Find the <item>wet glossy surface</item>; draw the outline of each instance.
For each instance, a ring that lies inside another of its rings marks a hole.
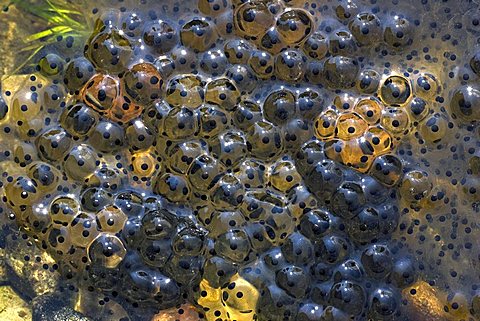
[[[474,1],[275,1],[206,0],[165,3],[125,0],[86,5],[86,15],[95,26],[88,37],[62,38],[37,53],[34,66],[24,66],[22,74],[3,78],[0,117],[1,214],[5,252],[22,239],[55,262],[44,268],[60,280],[49,291],[72,299],[65,304],[96,320],[301,320],[475,320],[480,319],[478,274],[479,128],[480,114],[478,80],[480,69],[478,4]]]

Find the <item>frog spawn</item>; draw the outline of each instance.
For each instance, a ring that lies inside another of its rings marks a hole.
[[[190,301],[201,306],[206,318],[251,319],[254,313],[259,320],[304,318],[312,310],[321,318],[363,317],[386,318],[398,312],[398,289],[414,283],[400,272],[413,261],[407,257],[392,266],[382,255],[390,252],[389,236],[397,226],[396,196],[390,187],[401,183],[400,198],[416,211],[430,204],[434,191],[416,172],[406,168],[396,151],[411,134],[429,148],[442,147],[452,126],[448,114],[440,110],[430,113],[441,90],[432,74],[379,76],[379,71],[361,66],[353,54],[372,45],[372,39],[383,38],[390,49],[400,50],[413,44],[412,22],[403,16],[390,20],[361,12],[352,2],[336,8],[336,16],[346,24],[330,35],[311,12],[291,1],[279,3],[236,3],[233,27],[243,39],[233,37],[222,53],[214,46],[216,33],[225,34],[212,20],[197,17],[186,21],[178,28],[166,22],[146,24],[142,35],[144,17],[127,13],[116,28],[113,24],[94,34],[85,55],[91,60],[80,58],[67,64],[63,80],[76,101],[61,118],[62,129],[41,130],[42,123],[17,129],[19,137],[30,139],[39,136],[33,145],[42,161],[52,163],[60,157],[66,179],[41,167],[9,185],[7,201],[18,213],[19,224],[43,247],[48,247],[67,267],[80,271],[87,265],[95,266],[88,276],[107,292],[115,285],[100,269],[120,269],[125,277],[125,299],[137,306],[170,307],[181,301],[179,294],[195,279]],[[81,205],[65,205],[65,214],[51,221],[36,196],[41,190],[61,194],[74,188],[66,180],[76,180],[82,187]],[[472,89],[459,89],[450,103],[451,117],[460,122],[474,122]],[[318,83],[332,89],[355,90],[361,95],[351,101],[335,98],[331,108],[315,95]],[[138,62],[132,40],[141,36],[149,51],[170,55],[156,62]],[[232,11],[225,3],[201,1],[198,5],[203,15],[219,16]],[[193,214],[181,219],[161,210],[171,202],[182,208],[188,202]],[[264,96],[256,94],[255,85],[273,79],[286,86],[275,86]],[[200,247],[174,243],[186,237],[197,241],[217,233],[218,241],[199,241]],[[20,166],[31,162],[37,155],[19,147],[17,154]],[[90,176],[106,164],[120,171],[105,178]],[[124,195],[122,190],[127,182],[140,190],[147,189],[147,195]],[[49,77],[57,74],[55,66],[44,62],[40,64],[42,73]],[[139,286],[151,281],[165,290],[154,293]],[[476,196],[470,178],[462,183],[466,192]],[[288,84],[307,80],[312,88],[294,88]],[[12,104],[15,116],[21,117],[22,104]],[[364,285],[370,280],[381,280],[372,290]],[[233,65],[223,76],[218,68],[228,64]],[[26,101],[29,111],[40,107]],[[71,216],[69,206],[82,213]],[[174,63],[177,71],[170,70],[168,61]],[[108,258],[98,254],[112,250]],[[197,70],[195,54],[201,55]],[[164,233],[156,232],[157,227],[165,228]],[[18,188],[27,192],[17,196]],[[252,81],[245,87],[244,78]]]
[[[377,157],[393,152],[398,143],[409,134],[414,125],[421,129],[417,132],[424,140],[433,144],[440,142],[447,135],[448,127],[452,128],[452,124],[445,113],[434,114],[428,117],[432,110],[429,106],[438,89],[438,85],[433,75],[420,75],[417,79],[417,85],[414,92],[416,96],[412,95],[413,88],[409,80],[400,76],[394,75],[385,78],[378,90],[378,97],[361,97],[350,102],[344,101],[346,97],[336,97],[332,105],[321,112],[317,117],[314,123],[316,138],[326,142],[326,156],[343,164],[356,169],[361,172],[368,172]]]

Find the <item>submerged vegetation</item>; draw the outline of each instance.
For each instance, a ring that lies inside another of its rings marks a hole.
[[[46,46],[67,37],[73,37],[76,39],[83,39],[87,37],[92,28],[92,23],[85,14],[85,1],[81,0],[77,1],[61,0],[10,0],[7,4],[3,5],[3,12],[9,12],[13,7],[27,16],[35,17],[35,22],[41,23],[40,31],[31,33],[22,39],[24,46],[20,49],[20,53],[27,53],[30,55],[11,73],[14,74],[30,63],[35,56]]]

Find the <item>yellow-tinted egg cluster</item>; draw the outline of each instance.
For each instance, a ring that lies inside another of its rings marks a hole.
[[[122,230],[127,219],[126,215],[119,207],[111,206],[95,211],[98,206],[95,195],[92,199],[86,194],[94,194],[102,191],[94,188],[87,189],[83,195],[80,204],[75,196],[71,194],[54,198],[50,203],[40,202],[43,193],[55,190],[59,185],[60,176],[57,169],[43,162],[34,162],[27,170],[25,176],[12,177],[10,182],[5,186],[4,198],[14,211],[17,222],[37,244],[50,253],[55,258],[62,257],[62,260],[74,262],[73,266],[78,268],[78,264],[82,262],[82,267],[77,271],[81,271],[86,263],[94,261],[107,268],[115,268],[123,259],[126,253],[125,244],[115,235]],[[93,201],[89,204],[84,203],[86,199]]]
[[[226,320],[249,321],[255,319],[256,306],[259,296],[259,292],[254,286],[237,274],[234,274],[222,288],[214,288],[205,278],[200,282],[199,289],[195,295],[198,297],[197,302],[202,308],[205,314],[206,320]]]

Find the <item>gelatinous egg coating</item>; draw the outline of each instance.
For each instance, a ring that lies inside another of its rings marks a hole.
[[[5,231],[13,231],[52,257],[62,277],[62,290],[80,294],[96,308],[84,309],[91,318],[106,320],[163,320],[171,316],[183,320],[231,321],[398,320],[473,320],[480,317],[479,283],[476,274],[478,243],[477,217],[480,199],[479,106],[480,55],[477,50],[480,9],[475,1],[406,1],[189,0],[181,2],[144,0],[113,0],[101,5],[91,2],[85,15],[95,26],[88,39],[63,37],[34,56],[35,66],[2,81],[0,100],[0,212]]]

